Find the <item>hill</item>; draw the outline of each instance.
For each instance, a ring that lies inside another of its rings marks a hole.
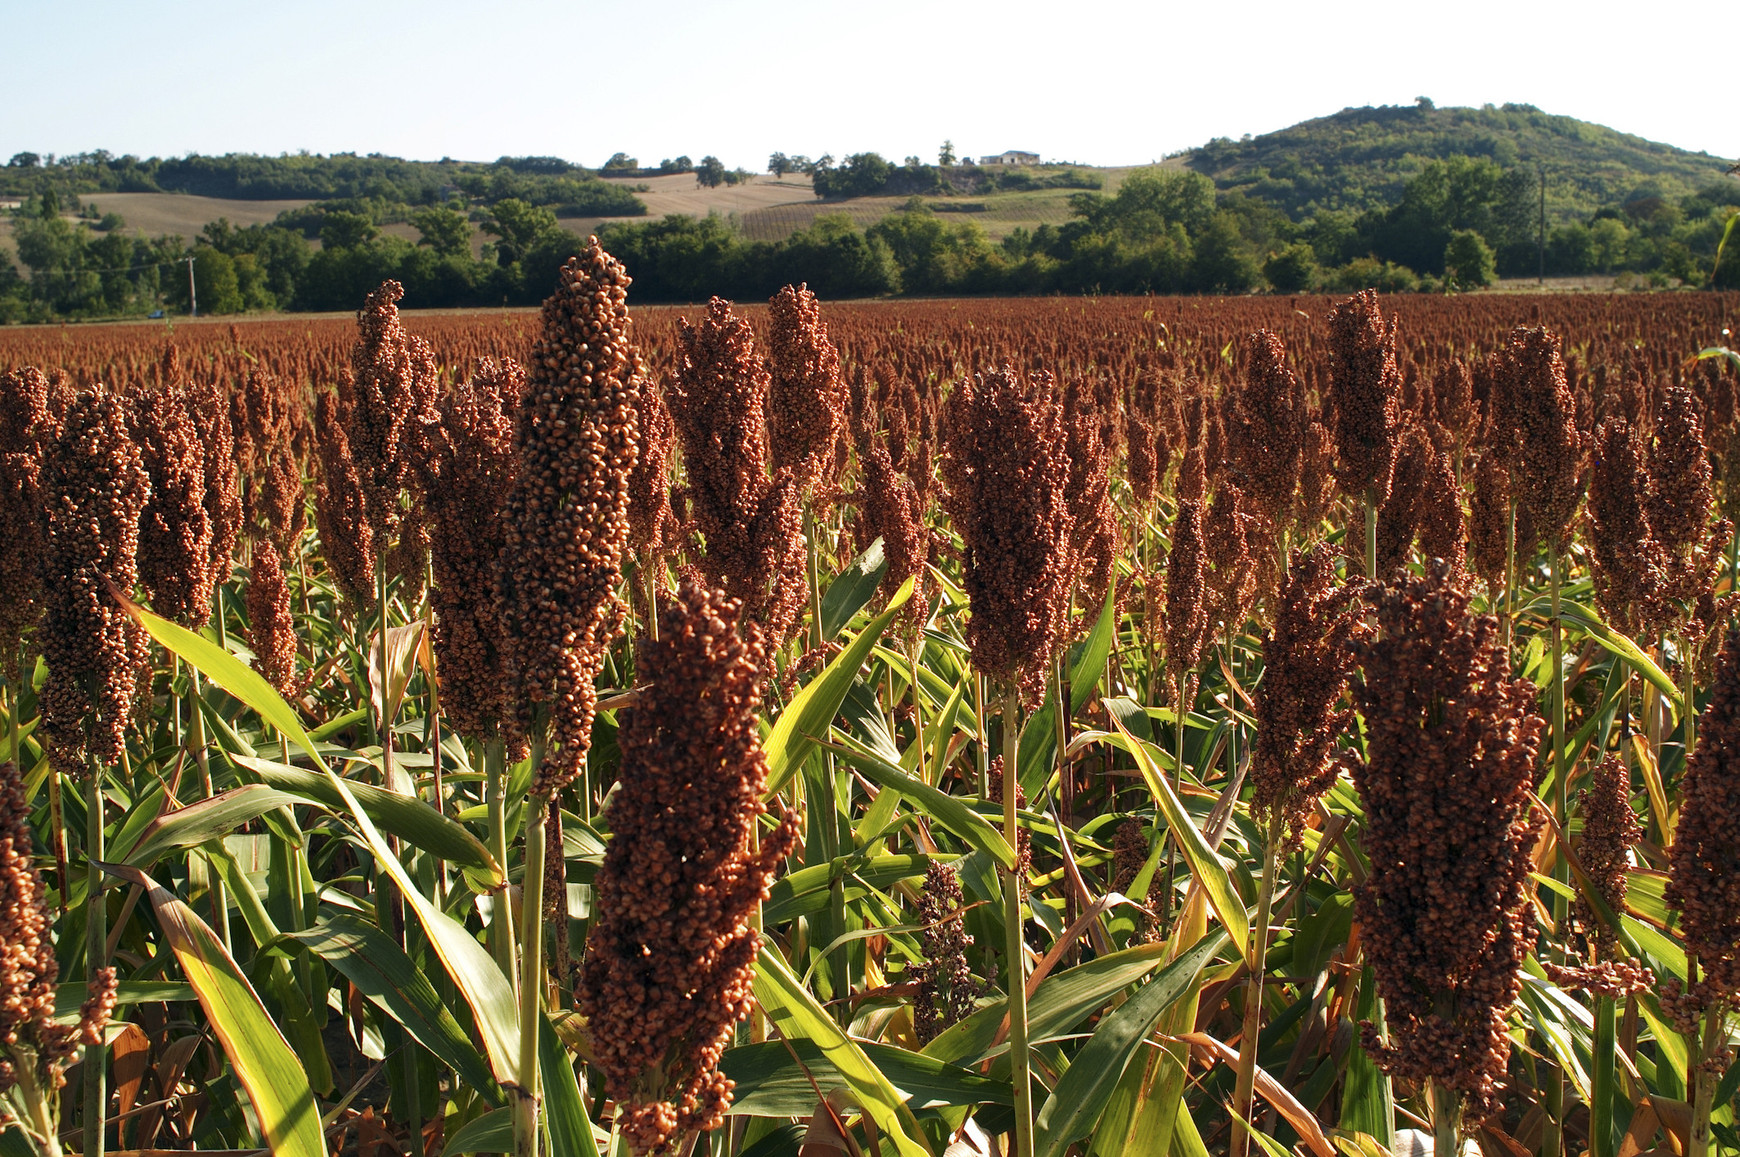
[[[1549,218],[1555,223],[1588,218],[1601,209],[1653,197],[1676,201],[1722,181],[1728,161],[1648,140],[1576,118],[1549,114],[1527,104],[1438,108],[1425,101],[1416,105],[1350,108],[1239,142],[1220,137],[1183,155],[1183,164],[1211,178],[1222,193],[1236,190],[1277,207],[1297,221],[1327,209],[1358,212],[1389,207],[1400,200],[1405,184],[1430,161],[1459,157],[1487,158],[1507,169],[1545,167]]]

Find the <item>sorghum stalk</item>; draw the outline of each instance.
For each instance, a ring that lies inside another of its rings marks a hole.
[[[1365,554],[1366,574],[1371,581],[1378,581],[1377,568],[1377,534],[1378,496],[1375,489],[1368,489],[1365,494],[1364,506],[1365,520]]]
[[[86,983],[93,988],[106,961],[108,934],[101,862],[105,857],[105,837],[102,787],[103,769],[96,754],[87,755],[86,805],[87,809],[86,858],[87,862],[86,923]],[[104,1157],[106,1141],[106,1116],[105,1048],[99,1035],[96,1043],[86,1044],[83,1056],[83,1088],[82,1151],[85,1157]]]
[[[499,733],[486,742],[484,755],[486,804],[490,851],[506,874],[508,860],[504,791],[505,769],[505,740]],[[491,945],[496,960],[504,975],[511,980],[515,975],[515,961],[513,927],[509,889],[505,880],[494,905],[490,932]]]
[[[1262,1018],[1266,951],[1278,865],[1279,845],[1285,835],[1285,815],[1278,809],[1270,819],[1265,840],[1263,873],[1259,881],[1256,920],[1251,929],[1251,949],[1247,961],[1248,974],[1245,1006],[1232,1111],[1234,1117],[1248,1125],[1250,1129],[1235,1129],[1231,1143],[1231,1157],[1244,1157],[1249,1152],[1251,1133],[1258,1127],[1253,1115],[1255,1073]]]
[[[1004,870],[1006,941],[1008,959],[1009,1047],[1015,1111],[1015,1144],[1011,1157],[1033,1157],[1034,1147],[1030,1078],[1027,996],[1025,990],[1025,952],[1021,911],[1021,882],[1017,868]],[[1005,839],[1011,849],[1017,849],[1019,836],[1017,815],[1019,730],[1016,724],[1020,698],[1019,690],[1011,689],[1005,696],[1003,708],[1003,814]]]
[[[1434,1134],[1434,1153],[1455,1157],[1459,1157],[1461,1140],[1461,1099],[1457,1092],[1437,1081],[1432,1081],[1431,1085],[1432,1115]]]
[[[1518,502],[1513,496],[1508,503],[1506,538],[1506,561],[1503,609],[1501,618],[1502,642],[1505,652],[1509,655],[1514,629],[1514,603],[1516,580],[1516,535]]]
[[[203,697],[199,670],[189,664],[189,683],[192,735],[196,766],[199,772],[205,798],[211,798],[215,793],[210,767],[207,734],[201,706]],[[231,946],[231,933],[228,915],[227,892],[221,874],[213,872],[210,879],[209,892],[215,927],[227,951]]]
[[[513,1120],[516,1157],[538,1157],[539,1118],[539,1090],[537,1044],[542,1005],[544,946],[542,883],[546,866],[545,823],[551,799],[535,794],[529,797],[526,823],[520,930],[522,943],[519,995],[520,1042],[519,1063],[522,1085],[514,1091]]]

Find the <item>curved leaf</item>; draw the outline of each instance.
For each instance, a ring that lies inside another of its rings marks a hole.
[[[512,1109],[500,1108],[491,1111],[469,1122],[456,1131],[443,1148],[443,1157],[458,1157],[465,1154],[482,1153],[500,1154],[512,1152],[514,1144]]]
[[[922,1129],[901,1096],[849,1035],[829,1017],[776,953],[765,945],[760,949],[754,985],[757,1001],[787,1040],[809,1040],[817,1046],[837,1070],[867,1116],[892,1142],[897,1152],[907,1157],[932,1157]]]
[[[983,850],[1006,869],[1015,866],[1015,856],[1002,833],[960,799],[949,795],[885,761],[853,738],[841,735],[839,744],[825,745],[841,753],[869,779],[886,789],[895,790],[919,803],[928,817],[977,849]]]
[[[887,571],[888,563],[882,538],[878,537],[830,583],[821,600],[822,638],[830,642],[873,597]]]
[[[417,848],[473,872],[485,890],[501,885],[505,877],[484,843],[462,825],[420,799],[354,781],[346,781],[349,792],[381,829],[397,836]],[[325,775],[273,761],[237,755],[234,762],[257,775],[266,786],[295,794],[303,801],[313,800],[335,811],[346,807],[344,798]]]
[[[1193,874],[1202,884],[1209,903],[1243,956],[1250,955],[1250,937],[1248,913],[1231,878],[1229,865],[1213,850],[1157,767],[1143,744],[1133,738],[1115,717],[1112,721],[1117,730],[1117,736],[1107,734],[1105,738],[1130,753],[1136,761]]]
[[[914,585],[910,578],[890,600],[886,609],[872,621],[821,672],[798,692],[782,711],[764,745],[769,767],[766,791],[769,796],[778,792],[815,748],[818,737],[825,736],[859,670],[893,617],[913,595]]]
[[[1560,618],[1575,625],[1610,653],[1623,660],[1652,684],[1673,704],[1676,714],[1683,715],[1685,707],[1681,688],[1630,638],[1604,623],[1592,610],[1571,602],[1562,602]]]
[[[232,833],[243,824],[279,807],[299,802],[301,797],[261,784],[250,784],[227,791],[161,816],[147,827],[121,861],[135,867],[148,868],[163,854],[199,846]]]
[[[1181,955],[1096,1026],[1093,1036],[1075,1057],[1040,1110],[1035,1123],[1035,1151],[1038,1157],[1061,1157],[1072,1142],[1091,1133],[1124,1072],[1167,1009],[1193,985],[1219,945],[1218,938],[1204,938]]]
[[[597,1143],[580,1092],[574,1070],[567,1053],[546,1016],[539,1014],[538,1062],[541,1075],[547,1125],[552,1153],[582,1157],[598,1157]]]
[[[401,947],[377,927],[351,914],[340,914],[322,920],[314,929],[280,934],[300,944],[332,966],[446,1065],[466,1084],[494,1104],[500,1104],[500,1095],[485,1063],[433,987]]]
[[[273,1157],[325,1157],[326,1150],[317,1103],[302,1064],[263,1006],[256,992],[212,930],[186,905],[137,868],[112,864],[107,870],[144,890],[165,936],[253,1106]]]

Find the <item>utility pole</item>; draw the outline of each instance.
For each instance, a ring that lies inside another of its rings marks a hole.
[[[1538,164],[1539,182],[1539,251],[1538,284],[1544,288],[1544,263],[1546,218],[1545,195],[1545,176],[1544,163]]]
[[[197,317],[197,296],[194,263],[194,258],[190,256],[185,260],[188,266],[191,312],[191,316]]]

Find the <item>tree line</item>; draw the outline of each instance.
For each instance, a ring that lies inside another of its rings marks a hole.
[[[750,241],[722,216],[605,222],[597,231],[634,277],[634,298],[643,302],[692,302],[713,294],[762,299],[787,283],[803,282],[830,298],[1063,293],[1214,293],[1344,291],[1373,286],[1392,292],[1476,288],[1508,274],[1562,274],[1631,272],[1654,284],[1740,286],[1740,258],[1715,267],[1724,225],[1740,204],[1740,186],[1719,186],[1683,198],[1634,201],[1549,229],[1542,250],[1538,214],[1528,213],[1526,184],[1488,159],[1453,158],[1425,164],[1393,207],[1362,212],[1324,211],[1302,221],[1241,192],[1217,192],[1209,178],[1186,169],[1157,168],[1129,174],[1112,194],[1084,190],[1071,195],[1072,219],[993,239],[966,214],[939,212],[922,196],[865,229],[844,213],[826,214],[782,241]],[[188,309],[186,262],[191,260],[201,311],[344,310],[388,277],[406,285],[407,302],[422,307],[529,305],[539,301],[563,262],[583,249],[584,238],[559,223],[563,208],[510,196],[477,208],[462,200],[418,207],[366,198],[332,200],[289,211],[267,225],[208,224],[194,243],[126,236],[113,220],[69,219],[52,191],[27,200],[14,216],[14,233],[24,273],[0,257],[0,322]],[[417,241],[382,231],[397,221],[413,226]],[[487,240],[474,251],[474,225]]]

